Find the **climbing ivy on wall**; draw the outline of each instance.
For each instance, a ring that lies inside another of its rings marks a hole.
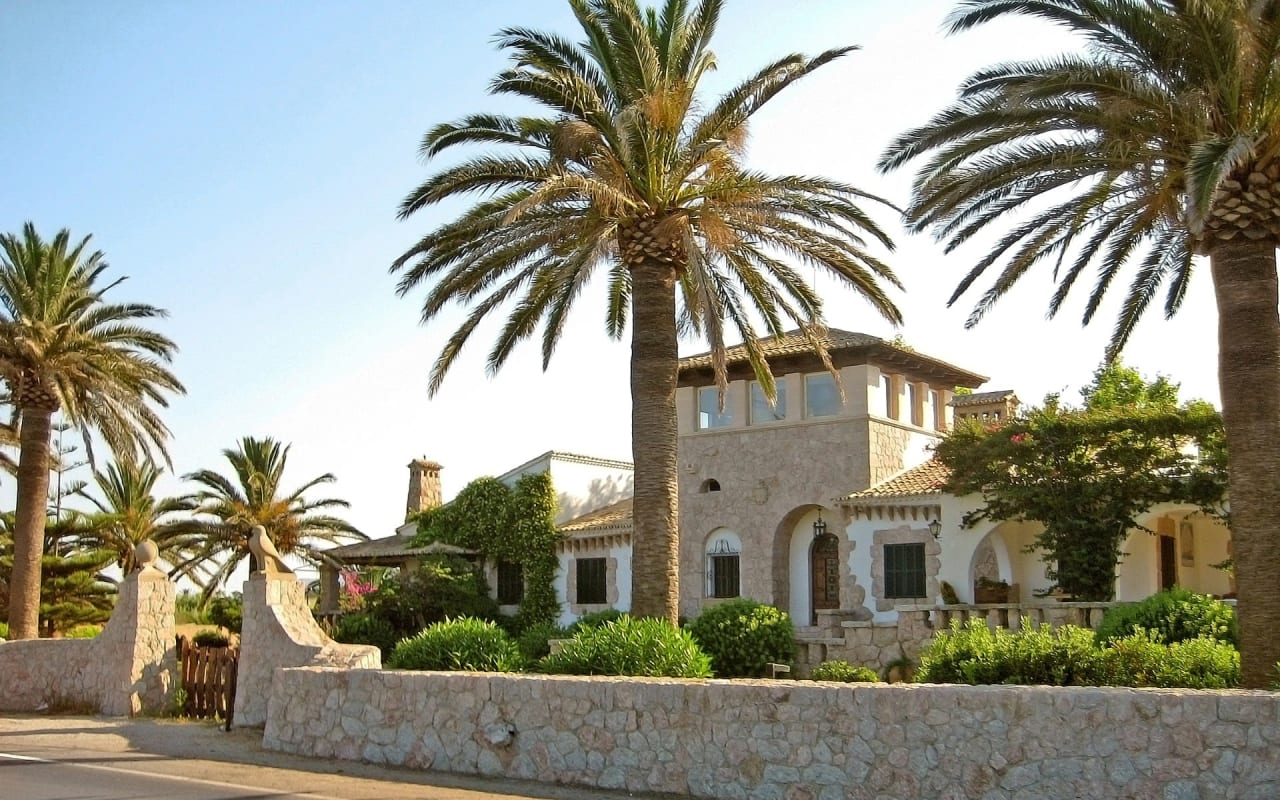
[[[478,551],[488,559],[511,561],[522,565],[525,587],[516,622],[520,629],[539,623],[554,622],[561,610],[552,584],[558,564],[555,549],[560,534],[555,525],[556,497],[549,473],[524,474],[512,488],[494,478],[484,477],[471,482],[450,503],[418,514],[418,532],[414,540],[415,547],[438,542]]]

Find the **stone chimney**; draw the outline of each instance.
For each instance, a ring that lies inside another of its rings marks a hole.
[[[437,462],[426,460],[425,457],[410,462],[408,466],[410,472],[406,516],[421,511],[439,507],[442,503],[442,493],[440,481],[440,473],[442,466]]]

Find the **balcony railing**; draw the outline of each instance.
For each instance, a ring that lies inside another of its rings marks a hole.
[[[984,619],[991,628],[1001,627],[1011,630],[1022,629],[1024,618],[1034,623],[1048,624],[1055,628],[1068,624],[1097,630],[1107,609],[1121,604],[1116,602],[1037,602],[1030,603],[966,604],[944,605],[934,607],[932,623],[935,629],[946,629],[954,619],[963,624],[973,618]]]

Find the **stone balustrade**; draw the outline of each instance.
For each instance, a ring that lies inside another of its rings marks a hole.
[[[962,604],[936,606],[932,623],[937,630],[947,629],[953,620],[963,625],[973,618],[984,619],[992,629],[999,627],[1017,631],[1022,628],[1024,619],[1036,624],[1048,624],[1055,628],[1068,624],[1097,630],[1107,610],[1121,604],[1116,602],[1042,602],[1034,603]]]

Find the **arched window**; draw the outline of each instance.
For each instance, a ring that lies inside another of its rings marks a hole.
[[[700,493],[717,492],[721,491],[721,487],[717,479],[706,479],[701,485],[700,489]]]
[[[741,543],[738,535],[730,531],[718,531],[708,538],[706,552],[706,574],[707,578],[706,593],[709,598],[733,598],[741,595],[740,565]]]

